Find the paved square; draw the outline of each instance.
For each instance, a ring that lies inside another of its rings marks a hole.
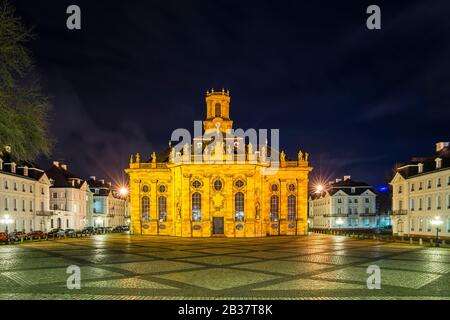
[[[450,299],[450,250],[445,248],[426,248],[402,244],[319,235],[304,237],[281,237],[246,239],[213,238],[209,239],[184,239],[164,237],[149,237],[122,235],[103,235],[90,238],[44,241],[7,246],[0,246],[0,299],[238,299],[422,299],[439,298]],[[73,264],[81,268],[81,290],[68,290],[66,283],[69,276],[65,269]],[[376,265],[381,268],[381,290],[368,290],[366,283],[368,277],[367,266]]]

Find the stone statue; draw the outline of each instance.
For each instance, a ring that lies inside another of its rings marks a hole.
[[[131,155],[130,158],[130,164],[134,163],[133,162],[133,155]]]
[[[299,151],[298,154],[298,161],[303,161],[303,155],[302,151]]]
[[[251,155],[253,154],[253,147],[251,143],[249,143],[248,146],[248,154]]]
[[[140,163],[140,155],[138,152],[136,155],[136,163]]]
[[[305,161],[308,162],[309,154],[310,153],[305,153]]]
[[[266,147],[263,145],[261,149],[261,161],[264,162],[266,161]]]
[[[286,155],[284,151],[282,151],[280,155],[280,159],[282,162],[286,161]]]
[[[175,154],[174,149],[172,146],[169,157],[171,163],[174,163],[175,161]]]
[[[156,159],[157,161],[156,156],[156,152],[153,152],[152,155],[152,163],[156,163]]]

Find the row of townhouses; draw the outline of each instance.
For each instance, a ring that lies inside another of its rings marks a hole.
[[[417,157],[412,159],[407,163],[397,168],[396,173],[391,183],[393,191],[393,233],[397,235],[416,236],[432,236],[439,232],[441,236],[446,238],[450,237],[450,147],[448,142],[441,142],[436,144],[436,150],[433,155],[426,157]]]
[[[345,176],[344,178],[331,182],[317,190],[312,192],[309,198],[309,206],[310,228],[315,229],[373,229],[389,227],[391,224],[391,217],[389,213],[389,206],[385,206],[383,202],[384,196],[375,191],[374,188],[366,183],[352,180],[350,176]]]
[[[445,238],[450,238],[450,142],[438,142],[434,154],[427,157],[415,157],[408,162],[398,167],[393,178],[390,182],[391,188],[385,188],[384,193],[363,182],[353,181],[349,175],[330,183],[319,190],[312,192],[309,198],[309,210],[310,226],[314,229],[378,229],[392,226],[393,235],[404,236],[433,237],[438,234]]]
[[[87,181],[70,172],[67,165],[55,161],[49,169],[44,170],[30,162],[20,161],[14,158],[10,147],[5,147],[0,153],[0,218],[4,223],[0,227],[0,231],[10,230],[23,231],[27,232],[35,230],[48,231],[53,228],[74,229],[82,229],[88,226],[100,226],[111,227],[127,225],[129,220],[129,202],[127,196],[123,196],[110,185],[102,180],[97,180],[93,177]]]

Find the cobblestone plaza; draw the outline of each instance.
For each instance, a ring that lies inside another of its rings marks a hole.
[[[208,239],[190,239],[120,235],[103,235],[89,238],[34,242],[18,245],[0,246],[0,299],[261,299],[421,299],[450,298],[450,249],[412,246],[404,244],[319,235],[312,236],[241,239],[214,238]],[[367,268],[370,264],[381,267],[381,290],[368,290],[366,282],[368,277]],[[81,290],[71,290],[67,288],[67,266],[76,265],[81,268]]]

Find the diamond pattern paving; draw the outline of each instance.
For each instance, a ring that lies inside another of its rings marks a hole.
[[[0,247],[0,299],[211,299],[215,298],[236,299],[409,299],[450,299],[450,250],[446,248],[421,247],[404,244],[322,235],[313,235],[306,237],[279,237],[244,239],[213,238],[209,239],[185,239],[165,237],[150,237],[123,235],[100,235],[89,238],[42,241]],[[367,285],[367,266],[375,265],[381,268],[381,290],[368,290]],[[81,266],[81,290],[69,290],[66,285],[69,275],[66,271],[70,265]]]

